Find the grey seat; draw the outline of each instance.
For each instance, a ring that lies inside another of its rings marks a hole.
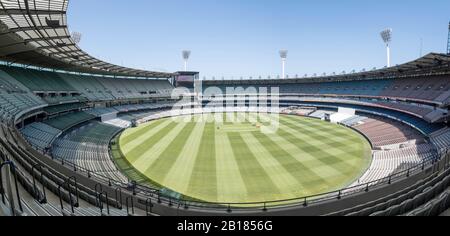
[[[449,208],[450,208],[450,190],[448,190],[444,193],[442,194],[447,196],[446,197],[443,202],[442,205],[443,203],[443,209],[445,210]]]
[[[413,199],[409,199],[407,200],[403,203],[401,205],[401,209],[400,214],[404,214],[408,212],[412,209],[413,209],[414,204],[414,200]]]
[[[445,201],[447,200],[448,196],[448,194],[444,192],[443,194],[442,194],[437,198],[433,202],[433,206],[430,213],[431,216],[437,216],[441,214],[441,213],[447,209],[447,207],[445,207]]]
[[[390,210],[386,210],[382,211],[378,211],[370,215],[370,216],[379,217],[383,216],[387,216],[387,215],[389,211]]]
[[[395,205],[393,206],[392,206],[388,209],[389,211],[388,215],[391,216],[397,216],[401,214],[401,212],[402,206],[400,205]]]
[[[418,208],[411,212],[406,215],[408,216],[429,216],[433,205],[432,203],[429,203],[425,205]]]
[[[438,189],[440,185],[439,183],[434,186],[426,189],[425,191],[424,189],[425,198],[425,202],[432,200],[436,195],[437,194],[441,193],[437,191],[439,190]]]
[[[427,199],[426,200],[427,193],[428,195],[431,190],[431,187],[429,187],[426,189],[421,193],[417,195],[413,198],[413,208],[417,208],[425,203]]]
[[[445,188],[450,187],[450,175],[448,176],[443,180],[443,184]]]

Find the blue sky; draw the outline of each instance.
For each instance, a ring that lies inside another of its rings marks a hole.
[[[365,68],[382,67],[386,64],[384,45],[379,35],[380,31],[388,27],[393,28],[394,36],[392,47],[392,64],[399,64],[415,59],[420,55],[421,38],[423,42],[423,54],[430,52],[442,52],[446,51],[447,35],[447,25],[450,19],[450,1],[446,0],[305,0],[105,0],[72,0],[69,5],[68,20],[70,30],[82,32],[83,38],[80,46],[92,55],[109,62],[135,68],[173,72],[182,69],[181,49],[192,49],[192,55],[188,69],[202,72],[201,76],[211,77],[270,76],[281,75],[281,64],[278,54],[278,49],[289,49],[289,56],[286,69],[288,75],[338,72],[356,70]]]

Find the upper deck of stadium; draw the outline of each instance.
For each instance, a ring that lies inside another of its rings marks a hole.
[[[100,60],[90,55],[79,47],[71,36],[67,22],[67,11],[70,0],[35,0],[31,1],[23,0],[15,1],[0,1],[0,59],[8,62],[12,64],[17,63],[23,64],[29,66],[41,67],[74,72],[129,77],[164,78],[168,78],[173,77],[171,73],[158,72],[134,69],[116,65]]]

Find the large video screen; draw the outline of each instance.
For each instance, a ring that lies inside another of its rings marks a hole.
[[[195,88],[194,87],[195,76],[185,75],[181,75],[176,78],[176,87],[183,87],[191,89]]]

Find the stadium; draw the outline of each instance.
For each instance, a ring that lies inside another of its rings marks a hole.
[[[282,76],[269,78],[200,79],[200,72],[186,71],[191,51],[182,51],[186,70],[173,73],[134,69],[109,63],[92,56],[78,46],[80,35],[69,32],[67,20],[69,0],[0,0],[0,216],[310,216],[429,216],[450,215],[450,130],[448,126],[450,99],[450,27],[447,53],[431,53],[404,64],[390,65],[389,48],[391,29],[382,32],[382,38],[388,46],[388,66],[378,69],[318,75],[288,77],[285,72],[286,50],[279,51],[284,66]]]

